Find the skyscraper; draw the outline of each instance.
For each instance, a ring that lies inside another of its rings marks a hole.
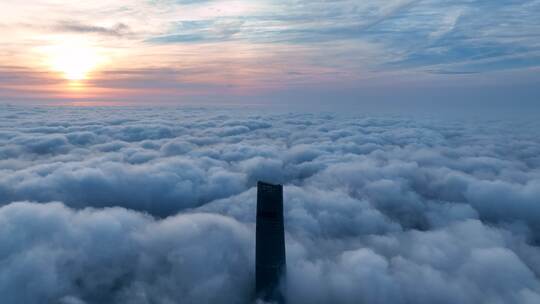
[[[256,296],[262,300],[275,302],[284,303],[284,297],[280,286],[280,282],[285,275],[286,267],[284,230],[283,203],[283,189],[282,185],[274,185],[262,182],[257,182],[257,210],[256,233]]]

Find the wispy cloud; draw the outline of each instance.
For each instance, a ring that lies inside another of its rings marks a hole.
[[[117,23],[109,27],[84,24],[79,22],[73,21],[63,21],[58,24],[55,28],[56,30],[69,32],[80,33],[93,33],[97,34],[115,36],[119,37],[131,34],[131,30],[129,26],[123,23]]]

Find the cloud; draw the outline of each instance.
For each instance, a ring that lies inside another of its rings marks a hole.
[[[233,40],[267,45],[278,44],[301,45],[304,51],[310,51],[329,60],[331,49],[342,48],[340,54],[350,59],[342,62],[334,61],[334,65],[339,64],[341,69],[346,69],[354,62],[366,68],[381,70],[403,70],[440,71],[476,73],[538,66],[538,51],[535,38],[539,35],[534,28],[537,23],[534,12],[538,12],[540,8],[536,1],[517,1],[504,3],[468,1],[457,2],[433,0],[429,1],[394,0],[383,3],[376,1],[345,1],[277,2],[267,7],[262,5],[252,12],[241,14],[205,16],[196,20],[188,18],[171,22],[165,33],[150,37],[145,41],[158,44],[223,42]],[[369,46],[370,53],[361,52],[368,58],[359,58],[356,50],[346,56],[343,52],[355,46]],[[321,51],[321,44],[329,43],[332,47]],[[214,9],[211,3],[206,5],[208,10]]]
[[[232,40],[234,35],[240,33],[244,22],[241,20],[222,20],[219,19],[215,20],[187,21],[176,23],[171,26],[170,33],[150,38],[145,41],[156,44],[185,43],[194,43],[201,42],[205,43],[212,42],[220,42]]]
[[[131,30],[129,26],[123,23],[117,23],[109,27],[85,24],[75,21],[65,21],[59,23],[56,27],[57,30],[62,31],[78,33],[88,33],[104,35],[122,37],[131,34]]]
[[[142,303],[250,303],[253,289],[254,230],[256,207],[256,180],[284,183],[287,262],[286,294],[290,303],[535,303],[540,299],[540,236],[538,200],[540,196],[538,121],[519,120],[385,117],[345,114],[295,114],[252,109],[185,107],[62,108],[2,106],[0,113],[0,288],[4,303]]]
[[[0,208],[1,241],[0,258],[7,263],[0,273],[0,289],[5,303],[122,303],[174,302],[195,303],[207,302],[218,303],[238,302],[250,296],[253,274],[251,251],[253,242],[250,230],[236,221],[218,215],[204,214],[181,215],[158,221],[146,215],[119,208],[110,209],[73,211],[58,203],[42,204],[16,203]],[[21,286],[27,286],[26,292],[21,292]]]
[[[538,299],[539,284],[534,274],[524,263],[517,254],[507,247],[504,233],[484,226],[478,221],[471,220],[448,226],[444,229],[426,232],[414,231],[400,233],[394,236],[370,237],[367,241],[370,245],[363,248],[342,251],[331,258],[308,259],[304,257],[288,268],[290,299],[303,299],[297,303],[326,303],[331,300],[340,303],[355,303],[359,301],[377,303],[479,303],[487,303],[497,301],[526,303]],[[534,253],[539,249],[529,247]]]

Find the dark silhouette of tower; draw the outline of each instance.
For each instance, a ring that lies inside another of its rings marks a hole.
[[[280,284],[281,279],[285,276],[286,266],[284,228],[283,205],[283,189],[282,185],[274,185],[262,182],[257,182],[257,210],[256,233],[256,296],[262,300],[275,302],[284,303],[284,298]]]

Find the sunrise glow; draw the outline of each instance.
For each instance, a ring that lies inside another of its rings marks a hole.
[[[100,54],[96,48],[89,46],[77,41],[70,41],[68,42],[47,47],[44,50],[47,64],[52,71],[60,73],[62,77],[70,81],[80,81],[88,78],[90,73],[95,70],[97,67],[105,62],[104,56]]]

